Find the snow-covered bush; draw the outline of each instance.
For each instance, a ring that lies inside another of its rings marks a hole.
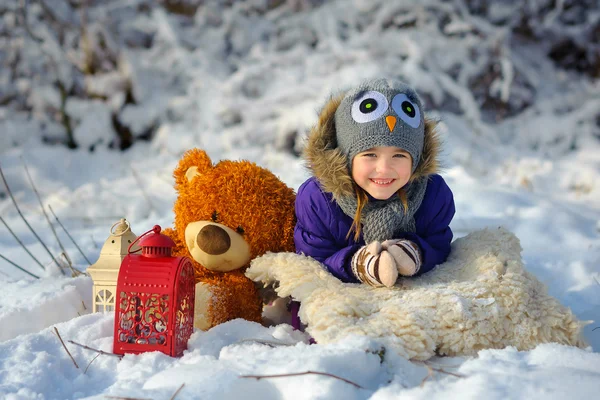
[[[23,119],[43,130],[43,141],[93,149],[98,146],[126,149],[139,138],[152,139],[159,128],[186,130],[200,143],[204,132],[222,132],[234,147],[250,142],[298,152],[301,141],[327,93],[354,84],[356,70],[365,78],[382,75],[410,81],[422,94],[428,109],[465,116],[473,132],[495,142],[525,144],[533,150],[571,151],[579,142],[600,136],[598,106],[597,79],[600,75],[600,7],[595,0],[505,0],[501,1],[383,0],[327,1],[323,0],[110,0],[23,0],[0,5],[0,99],[1,129],[7,133],[0,140],[3,148],[29,140],[23,132],[13,133]],[[80,115],[79,109],[100,110],[98,103],[105,104],[97,116]],[[285,84],[290,78],[302,83],[302,92]],[[559,115],[564,122],[558,130],[548,123]],[[540,129],[523,131],[525,126],[544,126]]]

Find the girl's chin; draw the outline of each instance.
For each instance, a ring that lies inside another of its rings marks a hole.
[[[380,190],[372,190],[368,191],[369,195],[375,199],[378,200],[386,200],[390,198],[395,194],[397,190],[393,190],[387,189],[388,190],[382,189],[378,189]]]

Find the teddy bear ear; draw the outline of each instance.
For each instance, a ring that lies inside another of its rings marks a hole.
[[[195,148],[187,151],[183,156],[173,174],[175,181],[175,186],[178,190],[183,186],[187,185],[194,177],[206,173],[209,169],[213,168],[212,161],[205,151]]]

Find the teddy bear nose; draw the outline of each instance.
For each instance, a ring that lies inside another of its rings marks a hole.
[[[224,229],[214,225],[205,225],[200,231],[197,236],[197,243],[200,249],[205,252],[212,255],[219,255],[227,252],[230,247],[231,243],[230,237]]]

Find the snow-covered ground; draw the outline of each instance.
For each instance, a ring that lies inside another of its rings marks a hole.
[[[308,176],[297,154],[327,95],[366,78],[385,76],[403,79],[418,88],[431,115],[440,119],[445,148],[443,174],[455,194],[457,213],[451,225],[457,237],[483,227],[505,226],[520,238],[526,267],[548,286],[548,290],[582,320],[594,320],[583,330],[590,347],[585,350],[547,343],[530,351],[484,350],[475,357],[433,359],[424,364],[407,361],[388,351],[382,355],[377,341],[354,336],[329,345],[308,345],[306,336],[284,323],[270,328],[238,319],[192,336],[186,353],[178,360],[155,352],[118,359],[65,343],[80,368],[76,368],[53,331],[55,327],[64,339],[112,352],[113,315],[90,314],[92,282],[89,277],[65,278],[53,265],[51,257],[23,223],[5,189],[0,184],[0,215],[46,269],[42,269],[16,242],[4,225],[0,225],[0,254],[34,274],[37,280],[0,259],[0,397],[10,399],[141,398],[170,399],[184,383],[176,399],[217,398],[279,399],[338,398],[358,399],[539,398],[595,398],[600,386],[600,82],[585,72],[566,69],[548,57],[553,35],[566,32],[586,45],[586,33],[600,18],[598,6],[580,15],[570,2],[497,1],[482,11],[471,2],[411,1],[207,1],[183,0],[179,3],[198,7],[194,16],[176,15],[170,1],[89,1],[88,26],[96,60],[95,75],[85,75],[74,65],[84,59],[76,28],[66,29],[61,46],[44,3],[62,23],[78,26],[81,17],[65,0],[30,3],[27,8],[28,27],[37,41],[24,30],[18,6],[7,0],[0,5],[0,166],[22,211],[56,258],[62,252],[46,222],[23,167],[25,162],[45,206],[49,204],[89,259],[94,263],[113,223],[126,216],[137,235],[156,225],[173,226],[173,170],[184,151],[195,146],[205,149],[214,160],[246,158],[270,169],[295,190]],[[65,141],[58,81],[71,90],[63,107],[71,122],[77,150],[53,143]],[[61,229],[55,226],[76,268],[86,270],[87,262]],[[308,371],[332,374],[360,386],[329,376],[314,374],[256,380],[241,376],[302,373]],[[134,145],[120,152],[117,126],[126,126],[133,135]],[[518,15],[530,17],[530,37],[516,35]],[[151,141],[136,140],[150,131]],[[588,42],[590,52],[599,45]]]

